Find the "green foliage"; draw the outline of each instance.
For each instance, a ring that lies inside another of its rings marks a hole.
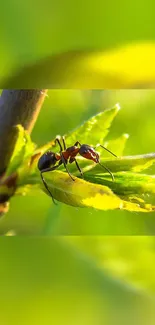
[[[70,133],[67,137],[67,144],[71,145],[75,143],[77,140],[80,142],[95,146],[98,143],[103,144],[104,140],[107,135],[109,131],[109,128],[114,118],[117,114],[120,108],[119,104],[116,104],[113,108],[105,110],[104,111],[104,112],[99,113],[91,118],[83,124],[80,126],[74,131]]]
[[[72,166],[71,171],[74,176],[75,182],[73,182],[66,172],[60,171],[54,171],[44,174],[45,179],[54,198],[59,201],[75,207],[92,207],[101,210],[125,209],[131,211],[138,211],[147,212],[155,209],[154,205],[149,202],[147,195],[155,194],[155,180],[154,176],[136,173],[147,168],[153,164],[155,159],[155,154],[150,154],[146,155],[114,158],[109,159],[105,158],[101,158],[102,165],[108,167],[114,175],[114,182],[111,178],[111,176],[104,167],[95,164],[82,157],[78,159],[81,167],[84,173],[84,180],[80,179],[75,165]],[[34,151],[34,145],[27,134],[21,126],[17,126],[17,139],[14,151],[8,167],[7,173],[2,183],[2,187],[6,192],[7,183],[7,179],[15,170],[17,174],[17,180],[15,184],[16,190],[16,194],[21,194],[29,189],[29,187],[38,187],[44,190],[48,194],[42,183],[37,166],[38,159],[48,148],[52,147],[52,150],[59,150],[52,141],[43,147]],[[118,112],[119,108],[118,103],[116,106],[92,117],[81,126],[67,136],[67,144],[72,145],[78,140],[83,143],[87,143],[91,145],[95,145],[98,139],[104,145],[104,140],[108,133],[112,121]],[[113,150],[119,145],[119,154],[123,150],[127,137],[125,134],[120,137],[105,144]],[[106,150],[103,154],[109,155]]]
[[[113,89],[125,87],[145,87],[154,85],[155,76],[154,65],[155,48],[154,43],[155,38],[153,10],[155,5],[151,3],[147,6],[141,6],[140,0],[138,0],[136,8],[133,0],[126,7],[123,1],[120,0],[119,5],[113,2],[113,13],[109,3],[98,2],[96,6],[97,10],[94,10],[94,4],[87,1],[79,3],[74,10],[72,1],[66,1],[65,6],[63,2],[58,4],[48,3],[42,8],[43,5],[38,3],[20,3],[14,2],[15,12],[3,2],[1,14],[1,37],[2,47],[0,65],[1,63],[1,87],[25,87],[30,88],[48,86],[48,88],[74,88],[79,89],[98,88]],[[28,25],[27,20],[30,4],[32,9]],[[23,37],[19,36],[19,28],[22,24]],[[5,30],[7,25],[10,34]],[[35,14],[37,5],[37,17]],[[89,15],[86,14],[89,7]],[[18,11],[18,17],[14,14]],[[42,26],[38,23],[42,20]],[[52,32],[47,34],[47,30]],[[120,7],[122,13],[120,16]]]
[[[33,4],[29,1],[19,3],[15,1],[9,6],[3,0],[3,5],[1,9],[1,39],[2,49],[0,54],[1,86],[15,87],[19,88],[27,85],[27,88],[35,88],[45,85],[49,88],[74,88],[78,89],[99,88],[113,89],[117,88],[152,85],[154,81],[155,74],[154,67],[154,56],[155,51],[154,44],[155,37],[154,20],[153,14],[155,6],[150,0],[147,6],[141,6],[141,1],[138,0],[135,7],[135,0],[132,0],[126,5],[123,0],[113,3],[113,11],[110,3],[98,1],[94,9],[94,2],[86,1],[79,1],[75,8],[71,0],[67,0],[64,5],[64,2],[54,3],[47,1],[45,3],[34,1]],[[22,37],[19,33],[19,25],[22,29]],[[29,23],[26,21],[29,14]]]
[[[17,125],[16,127],[15,125],[16,139],[16,140],[13,153],[9,163],[9,165],[7,169],[6,175],[9,175],[15,171],[24,163],[25,163],[25,160],[33,154],[35,147],[34,143],[32,143],[32,142],[29,135],[28,134],[21,125]]]
[[[1,290],[3,299],[1,299],[1,324],[18,324],[20,319],[24,324],[73,324],[78,323],[82,325],[115,324],[154,324],[155,315],[154,300],[155,286],[154,275],[155,243],[154,239],[155,229],[155,213],[148,213],[121,211],[101,211],[89,208],[80,209],[64,204],[53,205],[51,199],[40,190],[39,174],[37,174],[38,190],[31,184],[32,189],[26,197],[14,195],[11,201],[11,209],[0,222],[0,234],[22,234],[74,235],[150,235],[148,236],[116,237],[66,236],[58,240],[47,238],[17,238],[11,239],[1,238]],[[27,84],[27,88],[46,85],[75,88],[105,86],[106,89],[119,87],[147,87],[154,86],[155,75],[154,66],[154,42],[155,38],[154,17],[155,2],[130,1],[98,2],[82,1],[76,4],[68,0],[64,2],[15,1],[11,2],[3,1],[1,7],[1,48],[0,59],[1,75],[0,82],[4,85],[20,88]],[[145,89],[102,92],[102,100],[99,92],[71,90],[51,90],[32,134],[33,141],[40,145],[54,138],[57,133],[65,134],[86,119],[102,110],[102,107],[111,107],[119,101],[123,109],[113,124],[109,137],[113,136],[114,140],[105,139],[109,148],[121,157],[124,147],[126,155],[133,155],[130,159],[123,157],[121,168],[126,172],[139,173],[142,166],[150,167],[149,173],[155,174],[155,168],[152,164],[154,157],[150,158],[146,155],[141,156],[139,161],[135,155],[154,151],[155,99],[154,92]],[[31,180],[36,177],[35,166],[37,159],[34,163],[34,175],[25,161],[22,175],[20,167],[16,170],[23,176],[26,185],[26,174]],[[78,159],[84,168],[85,177],[91,177],[91,172],[99,174],[104,172],[96,166],[87,171],[88,162]],[[105,164],[119,173],[120,160],[109,160],[102,151]],[[125,132],[129,133],[131,136],[125,148],[126,138],[120,135]],[[112,142],[120,137],[120,143],[114,150]],[[63,53],[75,50],[75,57],[71,58],[69,52],[68,58]],[[27,185],[20,186],[20,194],[24,193]],[[73,174],[79,176],[74,166],[70,166]],[[77,241],[77,249],[73,249],[73,239]],[[108,175],[104,174],[102,178],[106,183]],[[149,201],[155,199],[149,193]],[[49,172],[47,181],[51,182]],[[133,171],[132,166],[140,169]],[[69,246],[64,244],[70,240]],[[150,300],[150,290],[153,294]]]
[[[45,57],[41,60],[35,61],[29,65],[20,67],[7,77],[1,80],[0,80],[2,88],[12,88],[14,85],[17,89],[21,83],[23,88],[49,88],[96,89],[102,89],[115,88],[113,89],[136,87],[153,87],[155,78],[154,60],[155,50],[155,46],[154,42],[135,42],[134,44],[130,43],[127,45],[121,46],[118,48],[113,48],[106,51],[96,49],[96,51],[84,49],[69,51],[59,54]]]
[[[22,320],[24,315],[25,323],[48,323],[55,315],[56,323],[60,324],[64,322],[74,324],[76,315],[80,324],[141,324],[146,323],[150,325],[154,324],[154,294],[155,290],[154,269],[154,252],[155,242],[153,236],[155,232],[154,213],[132,212],[125,210],[100,210],[89,207],[81,208],[61,203],[54,205],[50,197],[44,193],[39,173],[36,168],[39,155],[51,148],[54,152],[58,150],[52,141],[45,146],[36,148],[33,154],[33,159],[27,158],[17,170],[21,184],[17,189],[16,194],[23,194],[29,189],[27,196],[14,195],[11,201],[9,212],[1,219],[0,228],[1,233],[11,237],[17,234],[16,238],[6,239],[2,245],[1,256],[2,263],[1,276],[4,280],[2,287],[4,294],[1,319],[3,323],[12,321],[14,315],[14,321],[18,324],[19,316]],[[66,134],[66,141],[69,146],[69,136],[67,132],[99,112],[104,107],[110,107],[116,102],[120,102],[123,108],[115,118],[103,143],[108,148],[116,153],[120,157],[115,159],[104,150],[100,149],[101,161],[113,171],[115,178],[115,182],[98,166],[79,157],[79,163],[85,174],[85,185],[91,181],[87,177],[92,178],[90,185],[105,186],[112,194],[116,189],[123,202],[122,192],[124,192],[126,199],[130,196],[129,189],[129,183],[136,198],[135,190],[139,197],[135,202],[144,206],[140,199],[141,191],[152,191],[152,194],[142,194],[145,204],[155,204],[153,175],[155,175],[154,154],[145,154],[154,150],[155,92],[150,90],[136,91],[132,90],[106,92],[102,91],[85,92],[70,90],[51,90],[39,117],[32,135],[33,141],[41,145],[54,138],[57,133]],[[52,178],[58,183],[60,174],[65,179],[69,179],[67,173],[62,169],[47,174],[46,179],[52,190]],[[16,283],[16,293],[19,298],[18,305],[18,314],[13,315],[17,301],[9,306],[10,314],[6,303],[8,296],[14,296]],[[81,180],[75,166],[72,163],[69,167],[80,186]],[[29,310],[26,316],[22,308],[21,296],[24,300],[24,304]],[[34,306],[41,306],[39,314],[35,313]],[[10,259],[15,271],[10,273]],[[122,132],[130,133],[130,137],[125,147],[128,136]],[[21,238],[21,235],[31,235],[27,239]],[[29,294],[32,288],[35,293],[35,297]],[[147,236],[125,236],[123,235],[149,235]],[[62,306],[62,312],[60,316],[60,302]],[[125,156],[121,155],[125,148]],[[37,235],[36,241],[32,236]],[[67,295],[71,297],[67,301]],[[126,178],[124,183],[124,173]]]
[[[19,317],[22,321],[22,324],[39,324],[52,324],[59,325],[64,323],[69,325],[78,324],[83,325],[116,324],[137,325],[143,324],[154,325],[154,297],[136,285],[130,284],[124,279],[132,277],[132,271],[136,276],[136,265],[133,263],[139,251],[137,274],[141,275],[141,267],[144,265],[141,260],[143,252],[146,257],[147,242],[142,237],[137,240],[127,237],[126,241],[122,239],[108,237],[96,239],[76,236],[76,238],[70,237],[40,238],[31,237],[2,238],[2,244],[0,248],[1,261],[2,265],[0,272],[2,279],[1,290],[3,293],[3,298],[1,304],[1,318],[2,324],[18,324]],[[103,260],[96,263],[95,258],[90,256],[97,243],[98,250],[102,249]],[[75,246],[75,241],[78,243],[83,240],[83,252]],[[135,244],[137,249],[133,250],[133,260],[129,254],[130,249]],[[124,272],[121,281],[118,276],[121,265]],[[13,302],[8,305],[8,295]],[[150,272],[148,276],[144,275],[150,282]],[[25,313],[25,306],[29,312]],[[12,272],[10,272],[10,260],[11,262],[11,268]],[[123,250],[123,243],[126,250]]]
[[[94,237],[76,236],[72,238],[69,236],[65,239],[69,242],[74,245],[94,259],[98,259],[98,264],[103,270],[106,268],[110,275],[116,276],[129,285],[135,288],[135,292],[141,289],[146,293],[154,293],[155,291],[154,263],[155,255],[154,246],[155,242],[154,237],[148,236],[119,236],[121,237],[113,236],[98,236]]]

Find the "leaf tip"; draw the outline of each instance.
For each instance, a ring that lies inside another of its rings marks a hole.
[[[129,134],[125,133],[123,135],[124,138],[128,139],[130,136]]]
[[[121,108],[120,104],[118,103],[116,103],[114,107],[115,107],[118,112]]]

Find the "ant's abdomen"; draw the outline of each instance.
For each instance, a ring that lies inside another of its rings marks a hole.
[[[55,164],[57,160],[55,156],[55,153],[54,153],[50,151],[48,152],[47,152],[41,156],[38,162],[38,168],[40,171],[44,171],[43,170],[55,165]]]

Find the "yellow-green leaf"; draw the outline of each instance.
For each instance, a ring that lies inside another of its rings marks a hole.
[[[115,105],[115,106],[109,109],[105,109],[105,110],[92,117],[87,121],[85,122],[74,131],[71,132],[67,137],[67,144],[72,145],[77,141],[91,145],[95,145],[99,143],[103,144],[103,140],[107,135],[112,122],[115,117],[120,109],[119,103]]]
[[[29,65],[21,67],[6,79],[1,80],[1,88],[5,88],[18,87],[22,84],[22,87],[27,88],[54,88],[97,89],[101,89],[140,88],[154,87],[155,83],[155,69],[154,65],[155,49],[155,42],[146,42],[136,42],[124,45],[119,47],[106,50],[101,49],[97,51],[83,50],[68,51],[57,55],[48,57],[36,62],[36,60]]]
[[[23,125],[16,125],[14,128],[16,136],[16,140],[13,152],[7,169],[6,175],[9,175],[15,171],[26,159],[27,158],[33,153],[35,146],[27,132],[22,126]]]

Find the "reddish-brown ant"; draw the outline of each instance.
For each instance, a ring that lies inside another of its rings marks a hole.
[[[38,168],[40,171],[42,180],[45,187],[49,193],[52,198],[54,203],[53,195],[52,195],[42,174],[46,172],[55,170],[56,169],[62,164],[63,164],[67,172],[73,181],[74,181],[74,179],[68,169],[67,164],[67,163],[71,163],[75,162],[78,169],[82,177],[83,177],[83,173],[76,159],[77,154],[79,154],[86,159],[94,161],[94,162],[100,164],[111,176],[114,181],[114,177],[112,173],[108,168],[101,164],[99,158],[99,154],[94,150],[96,149],[86,144],[81,145],[79,141],[78,141],[72,146],[67,148],[66,145],[64,137],[62,137],[63,147],[62,149],[62,146],[60,142],[59,138],[54,139],[56,144],[57,142],[60,148],[60,152],[59,153],[55,153],[51,151],[49,151],[43,154],[40,158],[38,162]],[[100,146],[114,156],[117,157],[116,155],[102,145],[98,144],[96,147]],[[59,163],[56,165],[57,161]]]

